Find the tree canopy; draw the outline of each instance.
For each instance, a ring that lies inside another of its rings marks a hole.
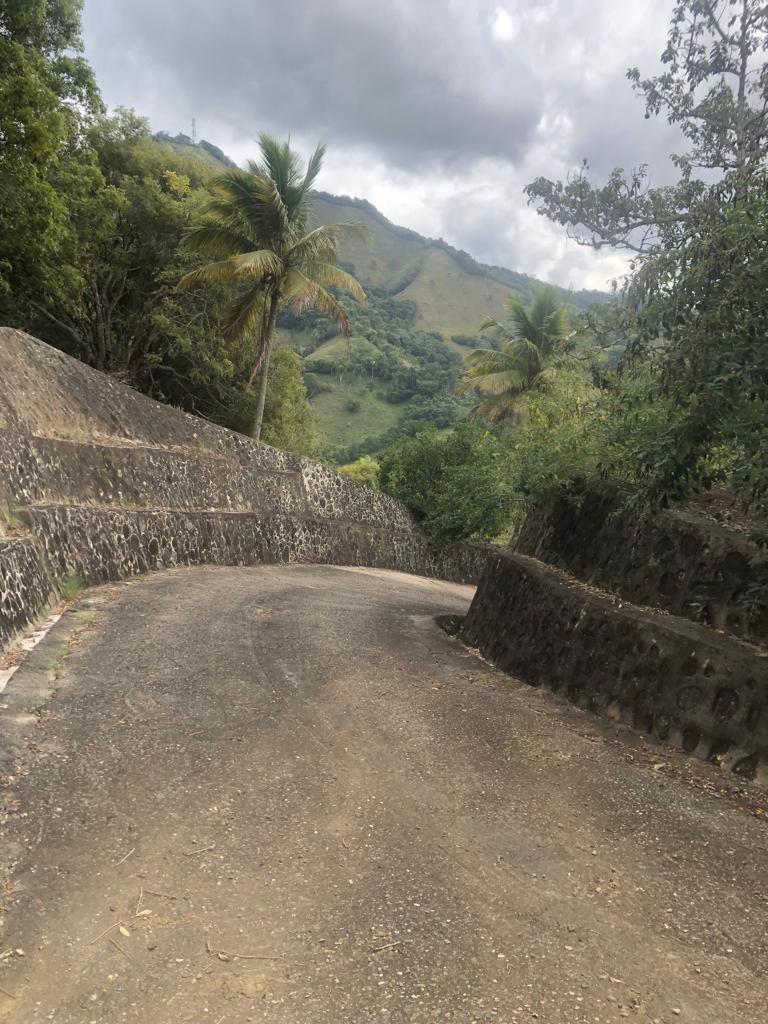
[[[480,331],[492,331],[498,343],[498,349],[477,348],[465,357],[465,371],[457,389],[461,395],[476,390],[490,396],[481,400],[472,410],[472,415],[481,415],[494,422],[510,417],[518,407],[520,396],[536,388],[545,387],[558,369],[570,364],[573,345],[569,333],[567,314],[562,300],[553,288],[541,288],[535,295],[529,311],[515,295],[507,301],[507,315],[504,323],[490,316],[480,325]]]
[[[688,149],[672,157],[681,177],[674,185],[649,187],[649,167],[645,164],[629,171],[616,167],[603,185],[590,181],[588,161],[564,183],[539,177],[524,190],[539,213],[566,227],[578,242],[598,248],[611,245],[639,254],[655,253],[683,243],[695,234],[697,204],[707,199],[712,174],[739,177],[742,188],[750,188],[750,178],[764,165],[768,144],[768,68],[763,57],[768,47],[768,7],[760,0],[679,0],[674,7],[662,61],[666,70],[660,75],[644,79],[637,68],[628,69],[627,77],[645,103],[645,117],[663,116],[680,130]]]

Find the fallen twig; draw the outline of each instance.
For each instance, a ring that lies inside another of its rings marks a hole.
[[[115,866],[119,866],[123,863],[135,852],[135,848],[132,848],[122,859],[115,864]]]
[[[139,895],[134,915],[136,918],[139,914],[143,897],[144,891],[143,887],[140,887]]]
[[[116,921],[108,927],[88,943],[86,944],[90,945],[94,944],[101,938],[106,935],[111,931],[118,926],[120,922]]]
[[[206,935],[205,947],[208,954],[215,957],[238,960],[281,961],[285,961],[293,958],[289,958],[284,955],[279,956],[247,954],[232,952],[222,949],[215,949],[211,947],[208,937]]]
[[[184,852],[184,856],[189,857],[212,851],[217,847],[214,844],[202,849]]]
[[[8,990],[1,986],[0,987],[0,992],[6,995],[10,998],[15,1000],[19,997],[12,993]]]
[[[143,892],[147,894],[155,896],[160,898],[164,898],[172,900],[177,900],[178,898],[176,895],[168,894],[151,890],[149,889],[144,889]]]
[[[409,943],[412,940],[401,939],[403,940],[398,940],[376,947],[371,948],[370,952],[375,953]]]
[[[133,959],[130,956],[117,941],[110,937],[108,941],[118,949],[129,961]]]

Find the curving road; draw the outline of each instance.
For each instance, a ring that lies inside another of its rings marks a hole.
[[[7,874],[0,952],[0,1020],[13,1024],[182,1024],[375,1024],[531,1024],[598,1024],[617,1021],[765,1024],[768,1000],[768,827],[760,814],[766,795],[591,717],[494,671],[435,626],[434,615],[465,611],[471,589],[387,572],[310,566],[182,570],[96,591],[65,616],[12,679],[0,718],[5,765],[1,840]]]

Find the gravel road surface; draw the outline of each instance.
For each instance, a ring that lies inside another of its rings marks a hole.
[[[385,571],[309,566],[178,570],[87,593],[28,658],[0,698],[0,860],[4,874],[0,882],[0,1020],[12,1024],[245,1024],[604,1024],[617,1021],[764,1024],[768,1019],[768,826],[765,793],[498,673],[435,625],[434,616],[465,613],[472,589]]]

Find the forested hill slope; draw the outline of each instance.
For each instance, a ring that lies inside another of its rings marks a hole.
[[[464,251],[455,249],[443,241],[426,238],[412,230],[394,225],[368,201],[318,192],[315,197],[314,212],[318,223],[357,222],[365,226],[370,236],[368,241],[349,239],[341,247],[341,261],[352,266],[356,275],[364,285],[380,288],[393,297],[413,302],[418,310],[416,325],[419,329],[437,331],[448,341],[455,335],[477,335],[480,322],[488,315],[502,316],[505,301],[511,292],[527,302],[541,282],[530,276],[503,268],[481,264]],[[563,291],[564,298],[572,307],[585,308],[606,298],[603,293],[592,291]]]
[[[349,239],[341,246],[341,262],[352,267],[364,286],[378,288],[390,296],[415,303],[417,314],[414,326],[418,329],[439,332],[453,349],[452,336],[476,336],[480,322],[488,315],[502,316],[505,301],[511,292],[527,303],[542,282],[526,274],[477,262],[466,252],[454,248],[442,240],[431,239],[391,222],[367,200],[316,192],[313,215],[318,224],[334,222],[358,222],[368,230],[369,240]],[[155,136],[156,140],[185,153],[192,149],[213,168],[224,170],[235,165],[218,147],[204,140],[196,144],[187,136],[161,132]],[[604,292],[561,289],[564,298],[572,308],[583,309],[606,298]]]
[[[312,199],[314,223],[357,222],[367,229],[364,238],[348,238],[341,245],[340,262],[354,273],[368,293],[365,305],[345,300],[351,324],[351,337],[339,338],[336,327],[314,310],[284,311],[278,321],[279,343],[298,352],[303,358],[304,379],[317,425],[324,440],[324,458],[343,464],[365,454],[375,454],[394,440],[429,425],[444,430],[466,414],[473,399],[456,396],[456,385],[466,353],[488,341],[480,336],[479,326],[488,315],[503,317],[506,299],[512,294],[528,303],[541,283],[528,275],[478,263],[465,252],[392,223],[367,201],[317,192]],[[194,143],[188,136],[155,135],[156,142],[205,163],[207,168],[220,174],[234,165],[220,149],[205,141]],[[601,292],[562,292],[564,299],[574,311],[605,299]]]

